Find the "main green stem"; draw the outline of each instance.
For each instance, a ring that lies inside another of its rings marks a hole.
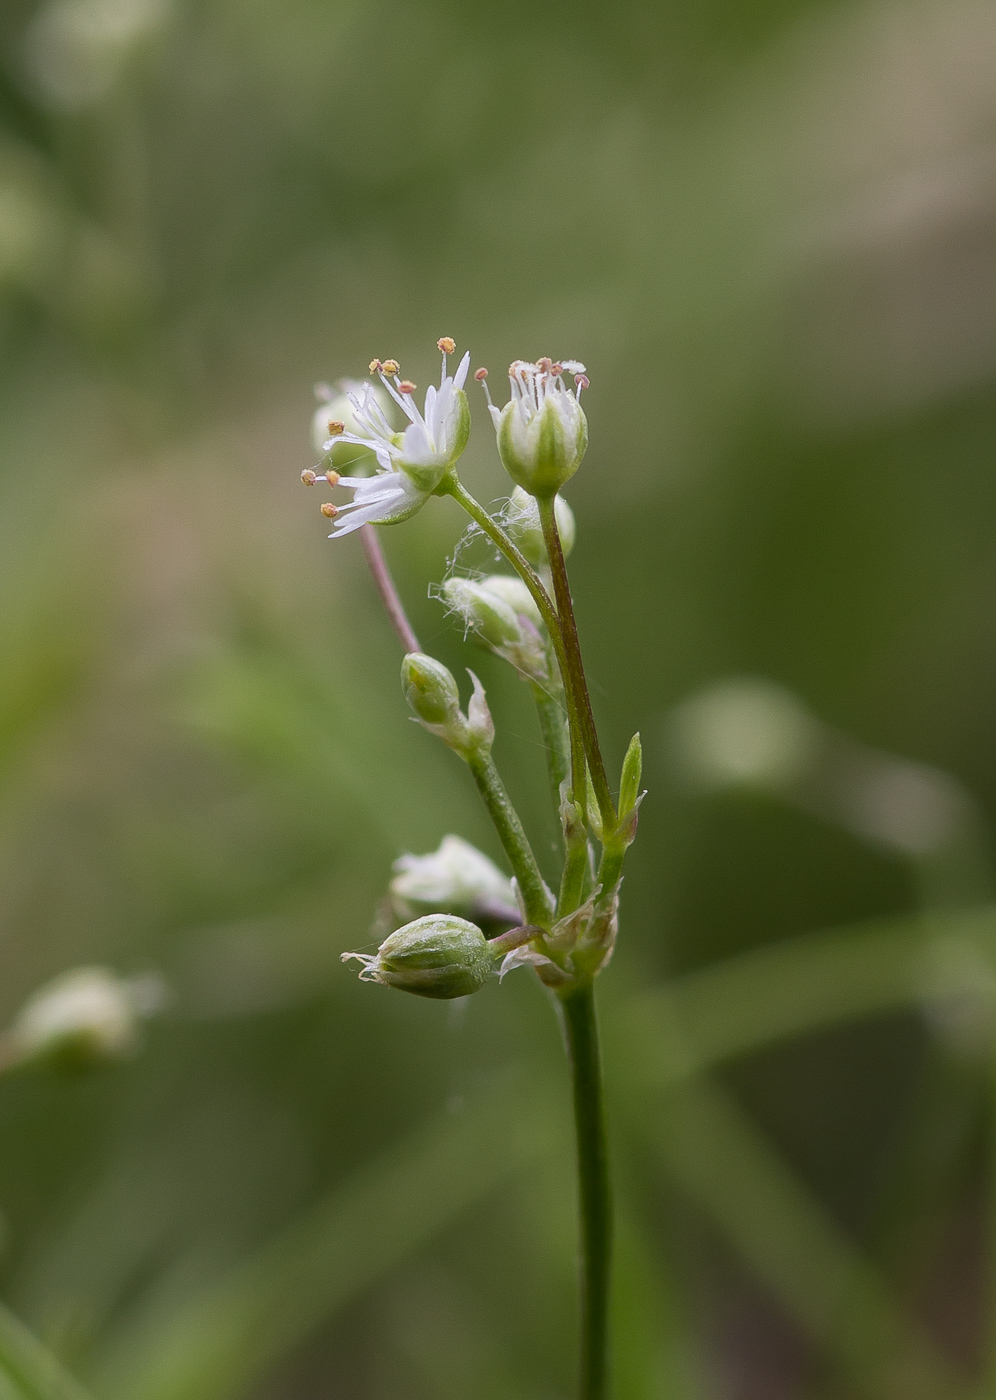
[[[607,833],[613,830],[616,816],[598,740],[584,669],[565,560],[555,514],[555,495],[537,502],[553,580],[555,598],[569,679],[564,678],[578,711],[578,719],[593,785],[603,825]]]
[[[612,1211],[601,1064],[593,984],[589,982],[560,998],[572,1081],[578,1167],[581,1250],[581,1342],[579,1400],[604,1400],[607,1393],[609,1303],[612,1242]]]

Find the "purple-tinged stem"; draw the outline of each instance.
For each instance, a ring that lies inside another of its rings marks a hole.
[[[422,652],[422,648],[408,618],[396,588],[374,527],[366,523],[359,532],[365,556],[372,576],[391,623],[404,649],[406,654]]]

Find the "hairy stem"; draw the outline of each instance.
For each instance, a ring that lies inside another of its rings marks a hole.
[[[477,750],[467,758],[468,765],[498,833],[520,889],[528,923],[548,928],[553,916],[552,902],[524,829],[489,752]]]
[[[578,719],[593,786],[605,831],[613,831],[616,816],[598,740],[584,669],[565,561],[555,514],[555,496],[537,502],[549,559],[567,666],[570,676],[569,687],[578,712]]]
[[[612,1239],[612,1213],[601,1065],[593,984],[589,982],[560,998],[572,1083],[577,1152],[581,1246],[581,1343],[579,1400],[605,1400],[607,1384],[609,1297]]]
[[[573,692],[572,676],[558,612],[538,575],[504,530],[466,489],[454,474],[439,488],[454,498],[513,566],[528,587],[551,637],[566,693],[570,734],[572,792],[576,801],[584,808],[586,804],[585,753],[579,707]]]
[[[374,527],[368,523],[359,530],[362,546],[372,576],[393,627],[406,653],[421,652],[422,648],[407,616],[393,580]]]

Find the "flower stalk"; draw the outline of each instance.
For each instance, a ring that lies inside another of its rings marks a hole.
[[[510,401],[501,410],[492,404],[483,368],[474,375],[488,396],[500,456],[517,489],[498,520],[469,493],[456,472],[471,421],[463,389],[470,357],[449,377],[446,362],[456,343],[443,336],[441,385],[428,389],[421,413],[414,403],[415,386],[392,360],[370,362],[380,384],[354,386],[317,415],[316,428],[330,432],[318,470],[303,473],[306,484],[316,485],[320,476],[355,493],[347,506],[322,505],[328,519],[347,511],[333,537],[358,529],[373,578],[405,653],[401,674],[405,695],[419,722],[465,760],[501,842],[515,883],[460,837],[448,835],[435,853],[398,859],[382,919],[389,931],[375,954],[343,954],[362,962],[361,978],[439,1000],[471,994],[517,967],[532,966],[555,1002],[565,1038],[575,1119],[581,1252],[581,1346],[578,1400],[607,1400],[612,1214],[604,1096],[595,1001],[595,980],[613,954],[624,860],[637,831],[642,763],[639,735],[632,740],[621,771],[618,806],[613,802],[592,709],[566,567],[563,530],[573,543],[574,518],[558,492],[579,467],[587,445],[587,421],[579,400],[589,381],[578,361],[515,361],[510,369]],[[494,725],[483,688],[471,671],[474,691],[464,713],[455,679],[442,663],[421,651],[372,527],[406,520],[435,496],[453,498],[517,574],[470,578],[452,574],[438,596],[474,636],[529,683],[547,756],[551,800],[561,824],[564,858],[556,900],[542,877],[533,849],[492,757]],[[339,478],[333,455],[344,441],[364,451],[371,477]],[[396,432],[388,416],[392,400],[409,421]],[[492,920],[513,925],[487,939],[479,926]],[[602,847],[596,869],[591,837]]]

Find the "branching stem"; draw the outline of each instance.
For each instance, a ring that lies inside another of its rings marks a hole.
[[[408,618],[395,585],[375,529],[371,524],[363,525],[359,532],[364,553],[372,576],[393,627],[406,653],[421,652],[422,648]]]

